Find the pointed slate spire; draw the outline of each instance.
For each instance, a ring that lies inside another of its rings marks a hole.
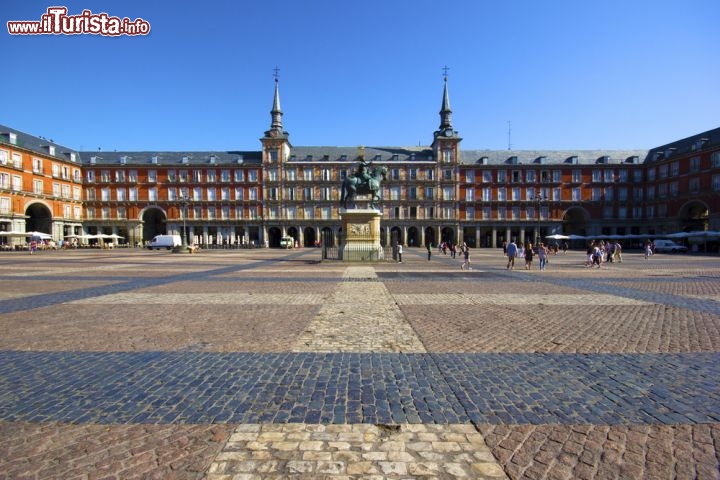
[[[277,130],[282,131],[282,116],[283,114],[280,106],[279,91],[279,85],[278,72],[279,70],[276,66],[274,75],[275,79],[275,90],[274,95],[273,106],[271,112],[272,121],[271,126],[271,130]]]
[[[441,111],[439,112],[441,117],[440,130],[447,128],[452,128],[451,119],[452,110],[450,108],[447,81],[447,71],[448,67],[445,67],[444,82],[444,88],[442,104]]]

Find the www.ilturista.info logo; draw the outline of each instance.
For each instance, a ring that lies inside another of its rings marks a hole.
[[[130,35],[147,35],[150,31],[150,23],[140,18],[132,21],[126,17],[121,19],[115,16],[109,16],[105,13],[94,14],[89,10],[84,10],[78,15],[67,15],[67,7],[49,7],[46,14],[42,15],[40,21],[7,21],[8,32],[12,35],[33,35],[52,34],[59,35],[90,34],[111,36]]]

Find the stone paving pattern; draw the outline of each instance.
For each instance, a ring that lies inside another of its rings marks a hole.
[[[625,252],[623,263],[586,270],[581,251],[552,257],[547,271],[506,270],[501,251],[473,250],[473,271],[460,271],[461,260],[435,254],[429,263],[423,249],[406,249],[402,264],[351,265],[319,261],[319,250],[204,251],[199,256],[132,250],[48,252],[32,256],[16,252],[1,255],[0,332],[0,478],[93,478],[232,479],[249,478],[456,478],[569,479],[720,478],[720,256],[658,255],[646,261],[641,254]]]

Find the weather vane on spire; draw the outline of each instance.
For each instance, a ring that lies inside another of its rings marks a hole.
[[[443,74],[444,80],[447,81],[448,75],[449,66],[448,68],[446,64],[442,69],[444,73]]]
[[[279,78],[279,73],[280,69],[276,66],[273,70],[273,77],[274,77],[276,82],[278,82]]]

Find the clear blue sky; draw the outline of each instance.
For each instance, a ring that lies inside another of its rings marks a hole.
[[[499,1],[339,0],[214,1],[69,1],[3,0],[0,46],[3,62],[0,123],[81,150],[260,150],[259,138],[270,125],[274,67],[279,67],[283,124],[295,146],[428,146],[439,123],[444,65],[448,66],[453,125],[463,139],[462,149],[508,149],[508,121],[512,122],[511,142],[514,149],[595,149],[651,148],[720,126],[720,0]],[[7,31],[7,20],[39,20],[49,6],[64,5],[72,15],[83,10],[150,22],[149,36],[121,37],[45,35],[12,37]]]

